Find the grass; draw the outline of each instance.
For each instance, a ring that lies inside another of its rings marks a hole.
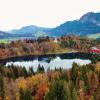
[[[67,53],[78,52],[76,50],[72,50],[67,48],[63,49],[53,52],[49,52],[45,54],[56,54]]]
[[[88,38],[96,39],[100,37],[100,33],[96,33],[96,34],[87,35]]]
[[[2,43],[7,44],[9,41],[10,40],[4,39],[0,39],[0,43]]]

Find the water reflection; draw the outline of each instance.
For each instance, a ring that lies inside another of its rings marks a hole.
[[[6,66],[12,65],[12,64],[16,66],[25,66],[28,70],[29,67],[33,67],[34,71],[36,71],[38,67],[39,63],[42,67],[43,65],[46,71],[48,68],[53,69],[55,69],[55,67],[58,68],[60,68],[60,67],[64,69],[68,69],[72,67],[72,65],[74,62],[80,65],[85,65],[91,63],[91,61],[87,59],[88,60],[78,59],[62,59],[59,57],[57,57],[53,59],[45,58],[40,61],[41,60],[36,59],[32,61],[23,61],[9,62],[6,63]],[[47,61],[50,60],[49,62]]]

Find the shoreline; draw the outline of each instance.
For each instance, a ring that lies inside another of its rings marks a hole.
[[[19,56],[15,56],[2,59],[0,59],[0,64],[13,61],[26,61],[33,60],[37,58],[40,60],[43,58],[49,57],[53,57],[60,56],[62,58],[70,59],[75,58],[88,59],[90,59],[90,56],[94,55],[90,53],[80,52],[72,52],[70,53],[64,53],[52,54],[38,55],[29,55]]]

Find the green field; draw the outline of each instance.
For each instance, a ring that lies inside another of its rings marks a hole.
[[[87,35],[88,39],[89,38],[95,39],[100,38],[100,33],[95,34]]]
[[[0,39],[0,43],[4,43],[5,44],[9,43],[9,40],[7,39]]]

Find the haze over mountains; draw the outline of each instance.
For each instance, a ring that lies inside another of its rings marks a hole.
[[[68,21],[62,24],[61,25],[54,28],[45,28],[32,25],[28,26],[25,26],[20,29],[16,30],[18,29],[14,29],[8,32],[6,32],[0,31],[0,38],[13,37],[31,37],[46,36],[44,35],[49,36],[59,36],[72,34],[85,36],[88,35],[93,34],[100,33],[100,12],[97,13],[91,12],[84,14],[81,18],[76,20],[70,21]]]

